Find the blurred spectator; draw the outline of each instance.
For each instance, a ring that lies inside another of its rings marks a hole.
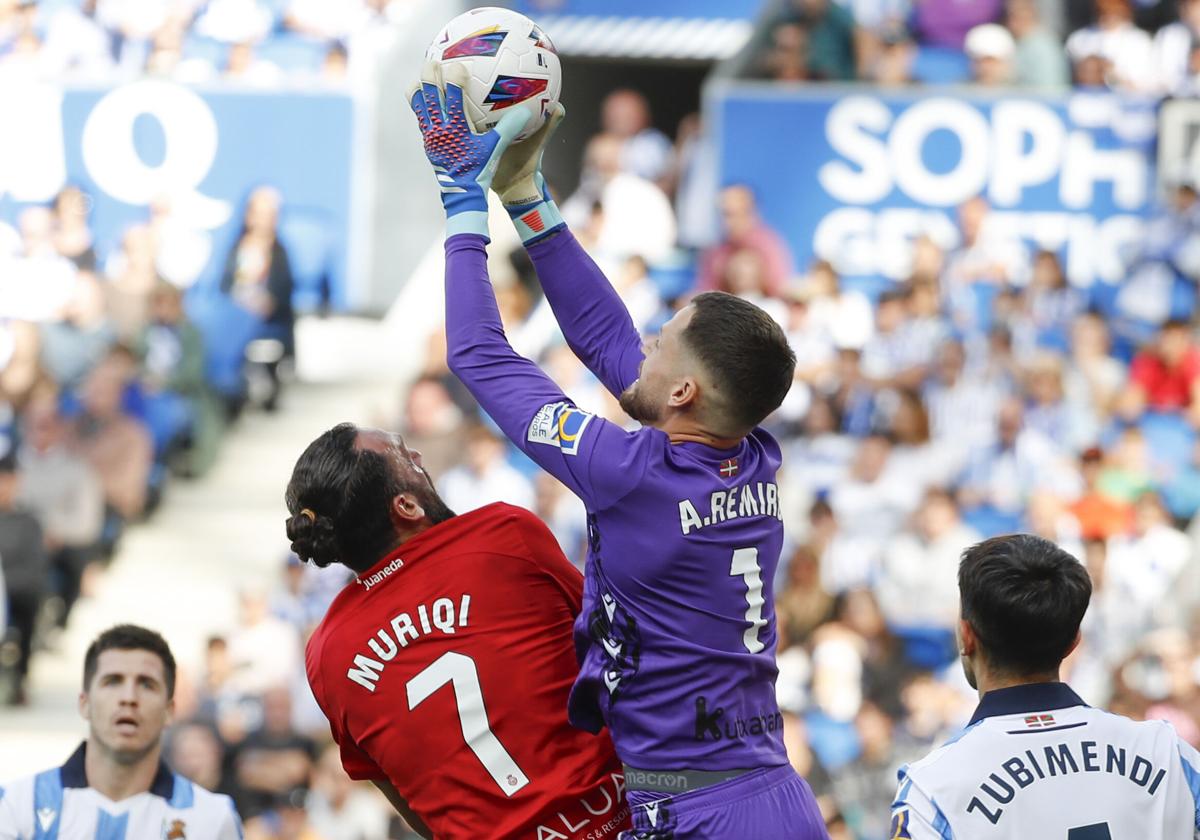
[[[285,77],[285,72],[276,64],[258,56],[254,42],[247,41],[230,45],[222,75],[226,79],[247,85],[271,86],[278,85]]]
[[[562,212],[570,224],[582,228],[593,215],[595,204],[599,202],[601,213],[593,250],[600,257],[619,261],[632,256],[640,256],[650,263],[665,259],[674,247],[676,232],[674,213],[668,198],[655,183],[623,169],[624,139],[601,133],[590,140],[585,151],[585,165],[578,190],[563,204]]]
[[[1038,4],[1032,0],[1009,0],[1006,4],[1006,24],[1015,41],[1015,50],[1013,58],[1014,75],[1016,84],[1025,88],[1047,91],[1057,91],[1066,88],[1070,81],[1069,69],[1062,43],[1051,30],[1044,26],[1039,13]]]
[[[439,491],[446,504],[457,513],[464,513],[494,502],[504,502],[533,510],[535,506],[535,498],[530,481],[507,462],[506,444],[491,428],[480,422],[475,422],[466,433],[465,463],[444,473],[439,484]]]
[[[801,293],[806,296],[809,309],[808,318],[812,327],[827,337],[836,347],[861,349],[873,335],[875,318],[870,301],[860,292],[844,289],[833,265],[826,260],[817,260],[810,268]],[[781,245],[783,257],[788,257],[786,246]]]
[[[343,38],[350,32],[353,26],[365,13],[365,3],[361,0],[342,0],[337,4],[331,4],[324,0],[290,0],[286,5],[282,21],[284,28],[292,32],[312,38],[326,40]]]
[[[822,569],[825,586],[834,594],[865,584],[874,577],[884,544],[889,536],[899,530],[907,513],[912,510],[912,491],[905,483],[895,481],[895,474],[887,470],[892,445],[884,435],[875,434],[863,439],[846,476],[835,484],[829,493],[828,500],[837,523],[837,533],[822,559]]]
[[[1036,355],[1027,367],[1026,390],[1029,400],[1025,417],[1026,427],[1053,442],[1058,448],[1077,452],[1095,443],[1099,436],[1099,425],[1088,403],[1076,404],[1064,398],[1063,365],[1061,358],[1055,354],[1043,352]]]
[[[1071,33],[1066,42],[1067,54],[1076,66],[1076,82],[1093,81],[1091,69],[1081,74],[1079,68],[1081,61],[1099,59],[1103,62],[1105,81],[1115,89],[1131,91],[1145,91],[1153,85],[1152,41],[1148,34],[1135,26],[1130,0],[1095,0],[1096,20],[1092,25]]]
[[[789,20],[800,24],[807,33],[808,76],[814,80],[843,81],[853,80],[856,76],[855,22],[851,12],[833,0],[790,0],[786,13]]]
[[[46,71],[51,74],[68,74],[91,79],[100,78],[111,71],[113,65],[112,36],[96,18],[97,0],[83,0],[78,4],[61,4],[51,12],[42,49]]]
[[[810,38],[808,30],[798,22],[783,21],[774,25],[770,31],[769,44],[751,71],[751,75],[779,82],[801,82],[810,80]]]
[[[1014,80],[1014,58],[1016,47],[1012,34],[1000,24],[986,23],[972,28],[967,34],[964,47],[966,53],[971,62],[971,78],[974,83],[986,87],[1004,87],[1012,84]]]
[[[623,170],[646,180],[663,185],[671,167],[673,146],[669,138],[652,125],[649,103],[644,95],[631,89],[624,88],[608,93],[601,105],[601,118],[602,132],[621,141],[621,166]]]
[[[1200,350],[1193,340],[1188,323],[1180,321],[1170,321],[1162,326],[1153,344],[1141,350],[1134,358],[1130,368],[1129,385],[1122,398],[1120,410],[1125,419],[1135,420],[1146,411],[1177,412],[1183,415],[1194,425],[1200,424]]]
[[[296,628],[270,613],[268,598],[261,590],[248,587],[239,594],[239,625],[228,635],[229,686],[234,692],[244,695],[260,695],[273,687],[287,685],[301,665],[301,637]],[[289,725],[291,711],[289,702],[287,709]]]
[[[894,736],[895,722],[884,710],[872,703],[864,703],[855,717],[854,726],[860,746],[860,754],[848,765],[833,776],[833,790],[841,812],[856,838],[882,838],[887,836],[891,818],[890,805],[895,792],[895,780],[897,772],[907,761],[917,758],[919,754],[901,755],[897,753]]]
[[[261,727],[251,732],[236,749],[233,758],[235,797],[241,814],[248,820],[270,809],[279,802],[279,798],[288,796],[298,789],[307,787],[317,754],[316,745],[308,738],[294,730],[292,723],[291,695],[286,687],[275,686],[267,689],[262,695],[263,715]],[[302,807],[302,799],[296,805]]]
[[[1086,302],[1082,293],[1069,284],[1058,255],[1052,251],[1042,250],[1035,255],[1029,283],[1025,291],[1029,316],[1036,333],[1037,345],[1065,353],[1069,347],[1069,336],[1072,323],[1084,311]]]
[[[1125,370],[1123,365],[1109,354],[1110,346],[1108,328],[1103,318],[1098,313],[1088,312],[1077,317],[1071,329],[1071,355],[1065,385],[1069,400],[1077,404],[1089,404],[1098,418],[1107,418],[1112,411],[1125,379]]]
[[[368,788],[352,781],[343,768],[338,748],[331,744],[322,751],[314,771],[312,786],[305,804],[313,830],[323,840],[388,840],[387,816],[380,806],[379,798]]]
[[[344,573],[344,567],[333,566],[322,569],[303,563],[294,553],[288,552],[284,565],[281,583],[273,592],[270,599],[271,614],[291,625],[304,639],[320,621],[340,589],[349,581],[349,576]]]
[[[141,363],[139,382],[144,392],[145,410],[152,428],[160,433],[168,456],[177,456],[179,471],[190,476],[200,476],[215,462],[224,424],[221,405],[206,382],[203,337],[185,316],[182,292],[170,284],[160,283],[151,294],[149,320],[134,345],[134,351]]]
[[[278,236],[279,216],[283,197],[272,187],[259,187],[250,193],[245,206],[242,228],[226,259],[220,288],[239,306],[257,319],[259,327],[255,337],[278,343],[278,349],[263,366],[270,386],[263,405],[269,412],[277,407],[281,386],[279,375],[279,362],[294,355],[294,330],[295,316],[292,305],[293,277],[287,253]]]
[[[893,395],[895,403],[890,422],[890,432],[893,445],[888,467],[898,480],[907,481],[914,492],[911,509],[915,508],[917,497],[929,487],[948,487],[961,470],[965,457],[965,449],[947,441],[933,441],[931,437],[929,415],[918,393],[908,389],[901,389]]]
[[[834,599],[824,588],[821,582],[820,557],[811,546],[803,545],[794,551],[787,564],[787,583],[776,596],[776,609],[780,630],[780,649],[808,643],[814,631],[832,617]]]
[[[1181,0],[1178,4],[1178,20],[1160,29],[1154,37],[1153,46],[1153,59],[1156,87],[1159,92],[1169,94],[1179,94],[1194,73],[1192,57],[1196,45],[1200,40],[1200,0]]]
[[[400,430],[410,448],[420,453],[424,468],[432,475],[443,475],[460,459],[464,444],[463,427],[464,416],[441,378],[433,376],[422,376],[411,385],[407,392]]]
[[[553,476],[540,470],[533,479],[535,492],[534,512],[550,528],[565,556],[581,569],[586,556],[587,538],[587,512],[581,501]]]
[[[761,259],[764,294],[777,298],[782,295],[791,278],[794,268],[789,248],[779,234],[767,225],[758,214],[756,197],[752,189],[745,185],[732,185],[723,190],[720,197],[720,207],[724,229],[724,241],[701,254],[696,289],[701,292],[715,290],[728,291],[727,265],[737,252],[746,251],[757,253]]]
[[[9,454],[13,445],[12,423],[13,419],[12,406],[23,405],[43,375],[39,366],[40,342],[37,326],[28,322],[10,320],[0,317],[0,419],[0,453],[0,457]]]
[[[913,82],[913,67],[918,51],[906,27],[902,23],[896,22],[879,31],[877,38],[868,40],[869,46],[860,48],[860,76],[883,88],[901,87]],[[860,37],[860,43],[866,40]]]
[[[914,517],[911,529],[892,538],[884,549],[876,591],[878,600],[891,628],[953,630],[958,617],[957,595],[958,589],[957,569],[963,550],[982,539],[980,535],[961,521],[957,507],[950,493],[940,489],[932,489],[926,492]]]
[[[1115,442],[1109,445],[1107,460],[1099,478],[1098,489],[1106,495],[1119,501],[1131,503],[1153,488],[1148,443],[1138,427],[1130,427],[1122,431]]]
[[[52,211],[45,207],[33,206],[22,211],[17,219],[21,240],[20,252],[4,268],[10,282],[14,282],[19,287],[9,290],[8,315],[32,321],[43,321],[58,317],[64,308],[69,307],[74,295],[77,271],[72,263],[58,253],[54,239],[54,219]]]
[[[81,412],[71,423],[71,443],[94,470],[104,488],[106,505],[125,523],[138,519],[145,509],[153,457],[153,441],[145,425],[127,412],[123,405],[124,396],[135,371],[135,363],[127,349],[118,347],[105,356],[88,375],[81,392]]]
[[[864,376],[874,388],[916,388],[924,380],[933,348],[914,341],[909,316],[908,289],[889,289],[880,296],[877,303],[874,333],[863,348],[861,367]]]
[[[1104,540],[1129,532],[1132,526],[1132,507],[1126,503],[1108,496],[1099,489],[1104,456],[1100,449],[1094,447],[1086,450],[1080,457],[1080,474],[1083,484],[1083,494],[1068,508],[1079,523],[1081,536],[1085,541]]]
[[[100,558],[100,547],[104,522],[104,490],[97,475],[88,463],[68,446],[66,427],[53,396],[41,395],[31,401],[23,413],[23,444],[18,454],[18,466],[20,471],[19,502],[36,515],[42,526],[55,581],[54,592],[61,600],[58,618],[62,622],[79,595],[82,576],[88,565]]]
[[[942,280],[943,292],[951,318],[958,329],[969,333],[978,331],[983,324],[985,296],[995,288],[1007,284],[1022,285],[1026,278],[1028,259],[1023,245],[1016,239],[999,232],[989,221],[991,209],[984,197],[975,197],[961,204],[958,215],[961,235],[961,246],[948,256]]]
[[[265,37],[274,25],[274,15],[271,5],[260,0],[209,0],[202,7],[193,25],[196,34],[228,44],[254,43]]]
[[[1122,584],[1122,588],[1131,594],[1137,605],[1161,624],[1182,621],[1191,605],[1179,601],[1191,593],[1179,591],[1178,584],[1191,560],[1192,548],[1187,536],[1172,525],[1167,511],[1160,497],[1155,492],[1146,492],[1136,501],[1133,532],[1127,536],[1117,536],[1109,541],[1107,572]]]
[[[996,421],[996,440],[992,445],[974,453],[961,485],[960,498],[965,508],[978,508],[990,515],[999,515],[998,531],[1016,531],[1025,504],[1033,491],[1055,484],[1057,455],[1054,445],[1043,435],[1024,426],[1024,409],[1019,400],[1010,399],[1001,404]]]
[[[977,25],[994,22],[999,18],[1002,10],[1002,0],[975,0],[966,4],[955,0],[913,0],[914,13],[912,19],[913,31],[922,46],[941,47],[959,50],[963,49],[967,33]]]
[[[958,340],[948,340],[940,346],[924,396],[929,412],[932,437],[940,442],[957,446],[965,452],[974,447],[989,443],[994,438],[994,419],[996,411],[1005,394],[996,384],[979,377],[976,372],[967,373],[965,349]]]
[[[106,308],[121,340],[131,341],[148,319],[150,294],[161,280],[156,265],[156,244],[152,229],[147,225],[135,225],[128,228],[123,235],[120,250],[106,262]]]
[[[95,275],[89,272],[80,272],[76,278],[71,301],[63,310],[61,320],[43,323],[40,331],[41,365],[54,381],[69,390],[77,388],[81,384],[98,360],[102,358],[117,341],[116,332],[107,314],[103,289]]]
[[[63,188],[56,197],[54,205],[55,222],[54,241],[59,254],[72,262],[81,270],[94,271],[96,267],[96,255],[92,233],[88,224],[91,205],[91,198],[76,186],[70,185]]]
[[[203,722],[185,721],[176,724],[170,729],[166,751],[167,763],[176,772],[210,791],[227,793],[222,773],[224,758],[224,748],[218,735],[213,728]]]
[[[49,567],[42,528],[36,516],[21,504],[19,496],[20,478],[14,456],[0,459],[0,569],[8,605],[7,625],[16,647],[16,660],[13,664],[15,679],[7,696],[13,705],[23,705],[26,701],[26,678],[28,673],[38,615],[48,587]]]

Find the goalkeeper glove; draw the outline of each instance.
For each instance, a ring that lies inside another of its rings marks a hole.
[[[463,233],[473,233],[488,237],[487,214],[488,203],[487,194],[502,154],[531,117],[530,111],[524,106],[513,107],[492,130],[480,132],[475,130],[483,115],[464,96],[468,72],[463,65],[450,65],[443,68],[434,62],[427,62],[422,75],[422,83],[412,91],[410,102],[422,134],[426,156],[434,168],[447,218],[447,236]]]
[[[550,195],[541,171],[541,167],[546,145],[565,115],[565,110],[561,104],[555,104],[544,125],[522,142],[509,146],[503,153],[491,187],[497,192],[510,215],[524,244],[528,246],[564,228],[565,224],[559,211]]]

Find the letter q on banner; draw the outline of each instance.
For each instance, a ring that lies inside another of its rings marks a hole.
[[[89,115],[82,134],[82,157],[87,170],[98,187],[116,199],[132,205],[146,205],[159,196],[168,195],[174,209],[200,227],[211,229],[221,226],[229,219],[232,209],[228,202],[202,195],[197,189],[212,167],[218,149],[218,129],[216,120],[207,103],[196,93],[182,86],[163,81],[147,80],[119,87],[102,98]],[[152,167],[142,160],[134,144],[134,123],[142,115],[153,117],[160,124],[165,140],[165,153],[161,164]]]

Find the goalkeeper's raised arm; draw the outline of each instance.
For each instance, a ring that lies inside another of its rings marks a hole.
[[[622,301],[599,268],[568,230],[541,174],[541,162],[547,144],[565,113],[561,105],[555,105],[555,111],[540,130],[521,143],[511,144],[502,154],[492,185],[507,209],[529,253],[554,314],[571,349],[615,396],[619,396],[638,379],[643,354],[642,342]]]

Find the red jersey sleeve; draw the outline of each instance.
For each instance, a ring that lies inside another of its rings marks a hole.
[[[387,775],[339,724],[342,718],[336,709],[330,709],[330,699],[325,689],[324,676],[321,669],[321,657],[324,635],[322,626],[310,639],[306,649],[306,672],[311,689],[319,707],[328,720],[333,741],[338,745],[342,764],[348,776],[356,781],[387,780]]]
[[[1136,355],[1131,364],[1129,374],[1130,381],[1136,384],[1148,395],[1154,390],[1157,378],[1157,370],[1156,359],[1150,354],[1144,352]]]
[[[552,579],[561,590],[569,605],[572,616],[577,616],[582,608],[583,578],[581,572],[567,560],[553,534],[540,518],[527,510],[514,508],[515,525],[518,533],[528,548],[528,558]]]

